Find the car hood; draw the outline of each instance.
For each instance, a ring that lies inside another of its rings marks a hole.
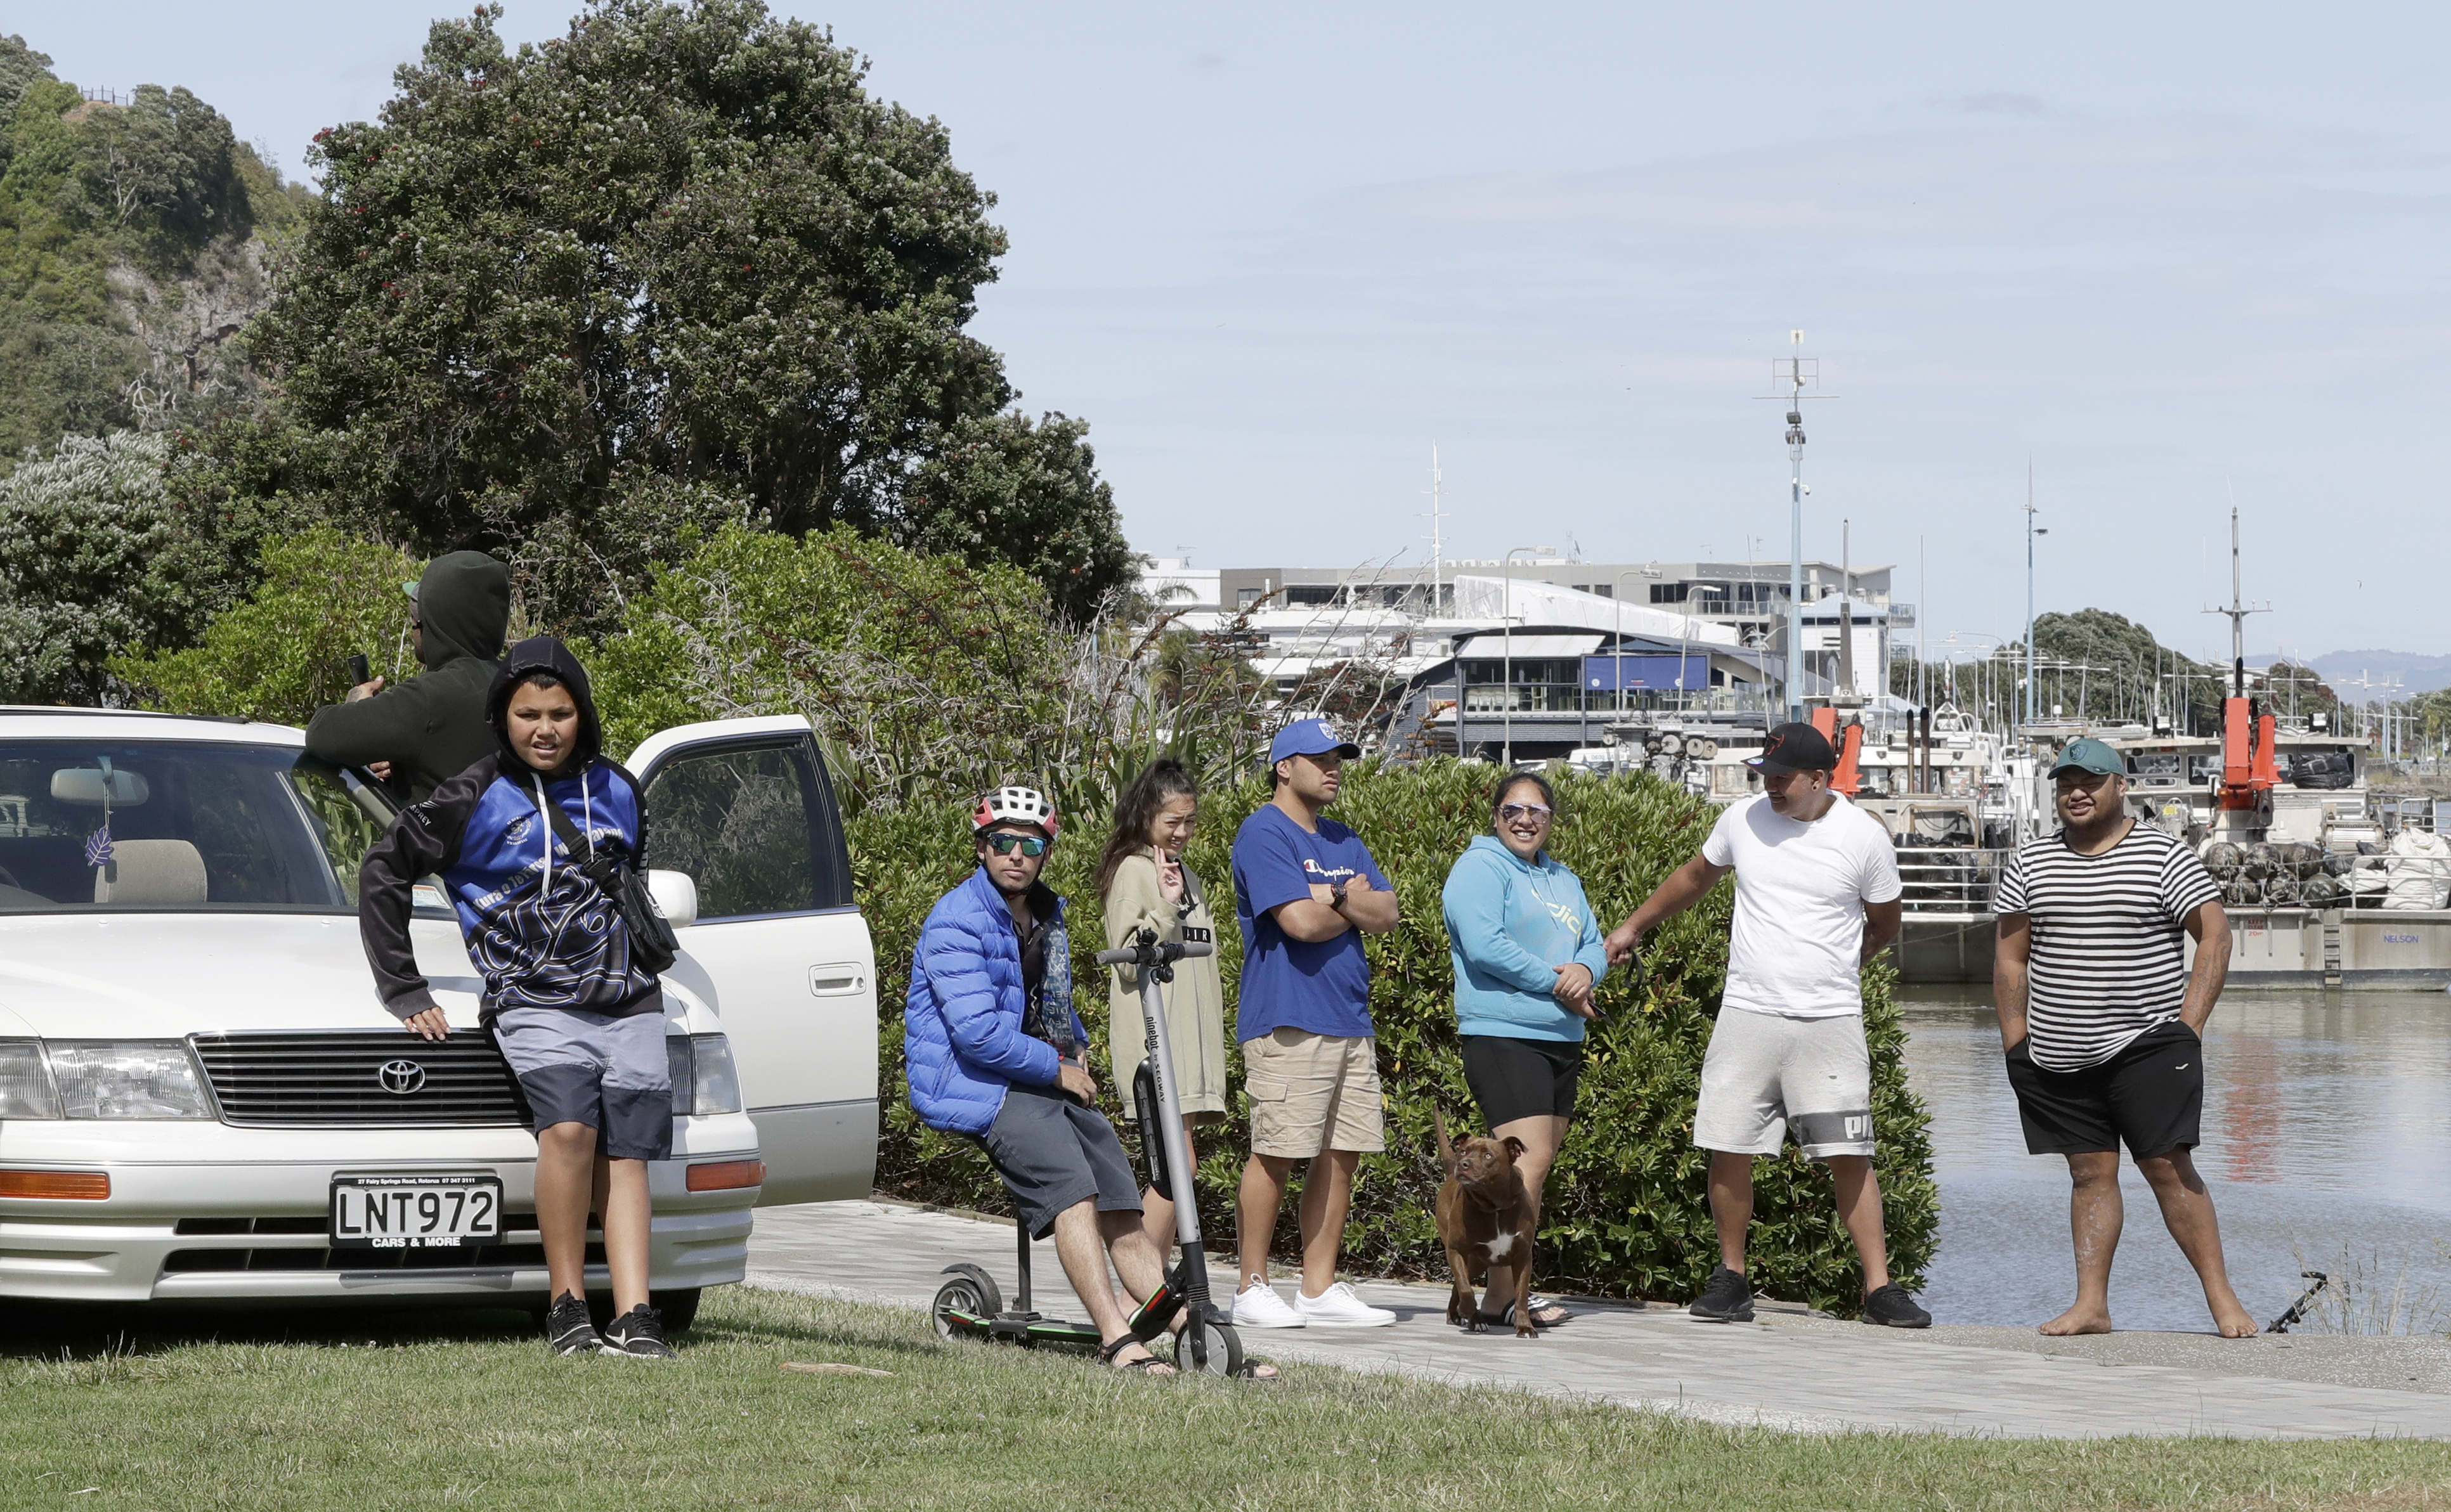
[[[0,917],[0,1006],[11,1031],[51,1037],[170,1038],[215,1030],[378,1029],[397,1024],[379,998],[353,916],[88,914]],[[451,924],[422,921],[415,927],[420,960],[452,1023],[476,1026],[480,984]]]

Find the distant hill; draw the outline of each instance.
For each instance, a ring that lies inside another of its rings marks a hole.
[[[64,435],[164,428],[251,403],[257,379],[225,347],[269,297],[265,241],[297,223],[303,187],[289,185],[207,105],[184,88],[141,86],[129,95],[95,99],[50,72],[50,60],[15,35],[0,35],[0,475],[29,449],[49,446]]]
[[[2363,674],[2379,681],[2397,675],[2399,697],[2451,688],[2451,656],[2433,656],[2385,649],[2339,650],[2312,658],[2311,665],[2344,700],[2361,703],[2366,695],[2353,681]]]

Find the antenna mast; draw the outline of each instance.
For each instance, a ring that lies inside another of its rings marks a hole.
[[[2243,625],[2247,614],[2270,611],[2269,600],[2247,604],[2242,597],[2239,518],[2237,508],[2233,505],[2231,515],[2233,596],[2229,608],[2207,608],[2203,611],[2229,617],[2232,625],[2232,697],[2245,698]]]

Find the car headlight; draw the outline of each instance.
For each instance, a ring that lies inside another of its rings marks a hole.
[[[696,1065],[693,1110],[697,1115],[738,1113],[742,1110],[742,1100],[734,1058],[726,1037],[720,1033],[692,1036]]]
[[[213,1115],[187,1047],[179,1041],[54,1041],[47,1045],[62,1115],[69,1119],[206,1119]]]
[[[672,1106],[675,1116],[739,1113],[742,1107],[735,1066],[726,1037],[720,1033],[670,1037],[666,1039],[673,1090]]]
[[[0,1042],[0,1119],[59,1119],[59,1101],[39,1042],[29,1040]]]

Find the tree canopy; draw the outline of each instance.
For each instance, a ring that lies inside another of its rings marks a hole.
[[[944,127],[867,94],[862,62],[816,27],[771,17],[756,0],[596,0],[559,39],[509,51],[495,29],[499,6],[438,24],[378,122],[332,127],[318,138],[326,193],[311,205],[276,304],[248,334],[254,352],[275,365],[298,421],[341,435],[339,491],[425,552],[472,546],[587,565],[586,572],[523,573],[547,624],[608,625],[618,594],[670,556],[681,527],[739,521],[796,534],[839,524],[911,546],[1022,567],[1076,616],[1127,577],[1130,556],[1079,421],[1020,415],[1000,357],[966,330],[1007,241],[986,218],[993,200],[954,165]]]

